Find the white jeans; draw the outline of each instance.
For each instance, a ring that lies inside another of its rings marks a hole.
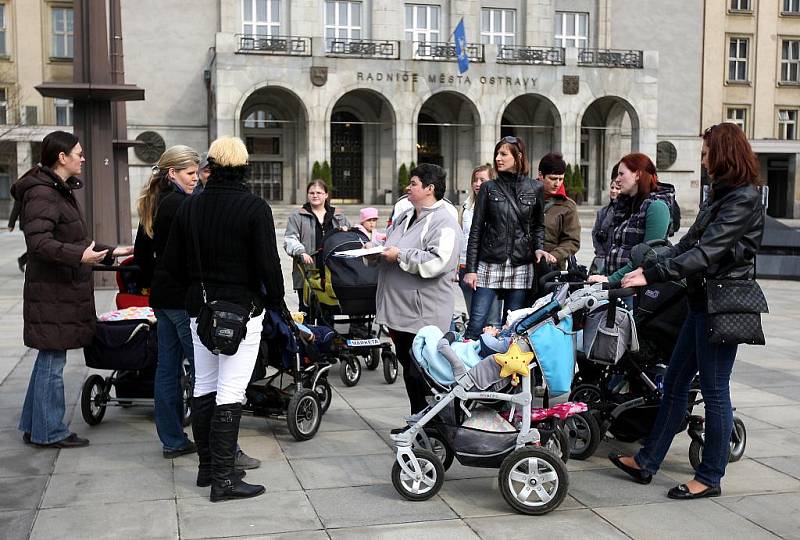
[[[216,391],[216,405],[222,405],[242,402],[256,362],[260,344],[264,313],[252,318],[247,322],[247,333],[234,356],[215,355],[202,344],[197,334],[197,327],[196,318],[191,318],[190,323],[194,353],[195,382],[193,396],[200,397]]]

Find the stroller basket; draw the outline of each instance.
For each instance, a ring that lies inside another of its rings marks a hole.
[[[146,319],[141,320],[98,321],[96,327],[96,333],[91,345],[84,348],[84,356],[86,364],[89,368],[111,370],[143,370],[156,361],[157,355],[157,344],[154,326]]]

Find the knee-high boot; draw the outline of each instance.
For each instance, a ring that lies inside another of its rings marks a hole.
[[[192,409],[191,414],[191,423],[199,460],[198,473],[196,483],[197,487],[207,487],[211,485],[212,475],[212,465],[210,443],[210,438],[211,422],[215,407],[216,392],[215,392],[198,397],[193,397],[191,405]],[[237,471],[239,479],[246,475],[245,471]]]
[[[212,502],[235,499],[255,497],[265,492],[264,485],[251,485],[241,480],[234,468],[237,442],[242,409],[241,403],[235,403],[216,406],[211,423],[211,431],[210,442],[212,469],[212,480],[210,498]]]

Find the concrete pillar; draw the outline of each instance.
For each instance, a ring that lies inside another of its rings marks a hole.
[[[38,161],[38,155],[35,159],[32,154],[31,143],[27,141],[18,141],[16,144],[16,167],[17,171],[16,176],[18,178],[32,167],[34,163]]]

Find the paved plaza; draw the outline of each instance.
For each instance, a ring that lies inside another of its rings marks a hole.
[[[630,482],[604,458],[610,449],[632,450],[636,447],[607,440],[589,461],[569,461],[569,495],[559,509],[541,518],[514,514],[498,490],[497,471],[453,465],[439,494],[423,504],[404,501],[391,485],[390,472],[394,456],[388,434],[408,412],[402,380],[387,386],[380,372],[364,371],[360,383],[352,388],[343,387],[335,365],[329,379],[334,387],[334,400],[314,440],[298,443],[291,437],[284,422],[244,417],[239,443],[247,453],[264,461],[260,469],[247,472],[247,481],[266,484],[267,494],[250,500],[211,504],[207,488],[194,487],[196,455],[170,460],[163,459],[149,408],[110,408],[100,426],[86,426],[76,405],[87,372],[81,351],[70,351],[65,376],[68,419],[73,430],[91,440],[91,447],[70,450],[38,449],[24,445],[16,426],[35,353],[22,344],[22,278],[15,259],[25,248],[21,233],[0,234],[0,538],[50,540],[63,538],[126,539],[274,538],[289,539],[369,539],[568,538],[800,538],[800,313],[800,282],[761,281],[772,311],[764,317],[767,347],[741,347],[732,382],[734,403],[749,432],[745,457],[727,468],[722,497],[692,502],[672,501],[665,496],[670,487],[691,477],[686,434],[677,437],[661,473],[647,487]],[[98,313],[113,308],[113,291],[98,291]],[[582,260],[588,260],[589,232],[584,229]],[[289,260],[283,259],[284,278],[290,291]],[[286,294],[290,307],[297,304],[293,294]]]

